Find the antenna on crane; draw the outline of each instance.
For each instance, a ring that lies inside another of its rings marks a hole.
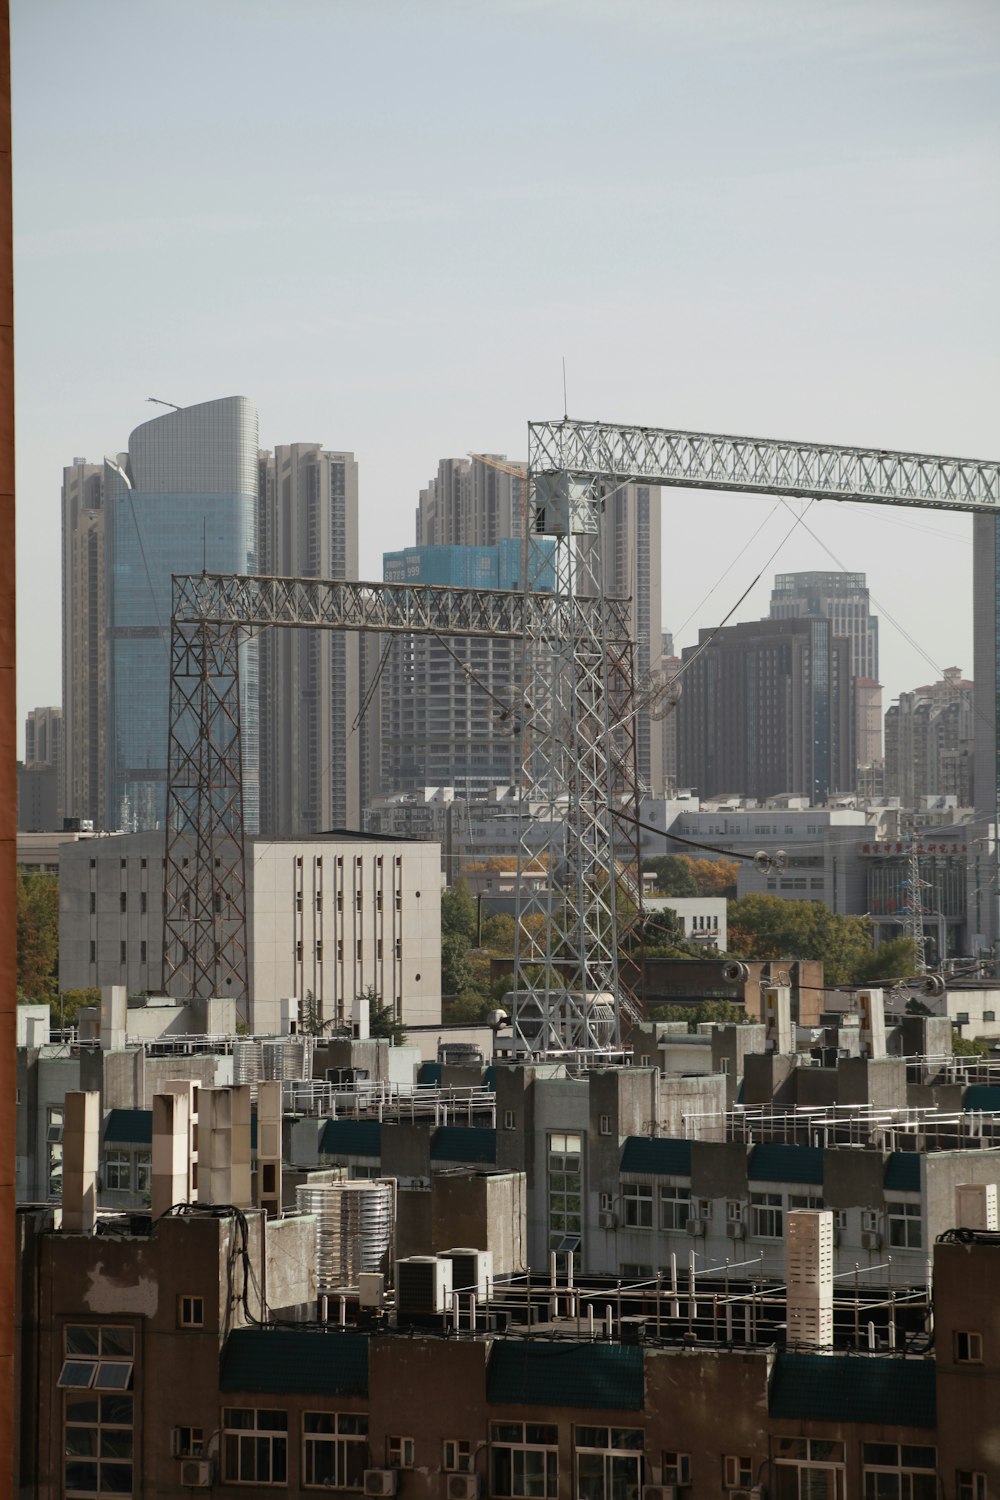
[[[566,362],[565,355],[562,355],[562,362],[563,389],[564,403],[564,420],[568,420],[567,378],[566,375]]]

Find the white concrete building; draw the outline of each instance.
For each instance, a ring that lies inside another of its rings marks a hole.
[[[647,914],[666,909],[675,914],[682,924],[685,939],[724,952],[728,941],[727,916],[727,902],[725,898],[704,896],[684,897],[646,895],[643,902]]]
[[[440,849],[436,843],[399,842],[357,835],[288,839],[250,838],[247,843],[247,909],[252,1030],[261,1034],[281,1030],[281,999],[295,995],[305,1008],[311,995],[318,1021],[350,1025],[362,996],[371,992],[404,1023],[434,1025],[440,1020]],[[78,841],[60,846],[60,982],[63,989],[122,984],[132,994],[162,992],[164,834],[149,832]]]

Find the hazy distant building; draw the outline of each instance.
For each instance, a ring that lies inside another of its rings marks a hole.
[[[261,830],[282,837],[310,835],[336,829],[361,827],[366,726],[355,722],[359,711],[360,637],[340,631],[282,629],[265,632],[259,644]],[[258,571],[264,575],[295,576],[342,580],[358,578],[358,467],[353,453],[326,449],[315,443],[292,443],[258,455]]]
[[[881,689],[879,685],[878,618],[870,612],[870,595],[864,573],[808,571],[776,575],[771,597],[770,615],[772,619],[807,618],[825,618],[831,621],[835,635],[847,637],[850,643],[850,674],[856,680],[854,712],[857,766],[866,768],[882,756]]]
[[[673,688],[668,691],[663,716],[660,721],[660,740],[662,783],[662,796],[672,796],[678,788],[677,727],[677,704],[683,684],[678,680]],[[680,670],[681,659],[674,654],[673,634],[664,630],[661,635],[660,672],[668,679],[675,679]]]
[[[437,473],[420,494],[416,515],[417,545],[491,546],[506,538],[523,539],[525,529],[526,467],[494,455],[489,463],[480,458],[440,460]],[[661,656],[661,549],[660,504],[654,488],[628,484],[611,493],[604,505],[602,547],[605,592],[631,599],[631,623],[636,646],[636,676],[642,684]],[[644,789],[659,785],[662,777],[661,725],[641,711],[637,726],[638,772]]]
[[[62,748],[62,711],[58,706],[37,707],[28,712],[25,723],[25,765],[32,766],[58,768],[61,760]]]
[[[699,646],[683,650],[684,689],[677,708],[679,777],[682,785],[696,788],[701,798],[733,793],[762,799],[786,792],[803,794],[815,805],[832,794],[852,790],[854,766],[849,640],[833,633],[831,621],[821,618],[787,619],[743,623],[700,633]]]
[[[137,427],[117,465],[107,461],[104,472],[107,767],[105,826],[131,831],[164,826],[165,815],[169,708],[169,636],[172,607],[172,575],[211,572],[246,574],[255,571],[255,530],[257,495],[257,412],[249,398],[237,396],[173,410]],[[244,668],[242,705],[244,804],[247,828],[257,828],[257,709],[252,666],[255,644],[242,646]]]
[[[25,720],[25,758],[17,763],[17,829],[22,832],[38,832],[58,829],[62,822],[61,783],[62,749],[62,713],[58,707],[41,707],[30,710]]]
[[[903,806],[916,809],[924,797],[955,796],[958,806],[971,806],[973,794],[973,746],[975,738],[974,683],[962,677],[960,667],[947,668],[941,681],[901,694],[898,702],[890,707],[885,716],[885,795],[899,797]]]
[[[509,785],[518,778],[520,742],[514,732],[520,688],[516,674],[520,643],[507,639],[447,637],[415,634],[393,637],[381,681],[381,796],[415,792],[428,786],[449,786],[460,799],[483,797],[498,785]],[[383,575],[386,582],[473,588],[521,589],[522,546],[518,539],[503,539],[494,546],[419,546],[383,555]]]
[[[105,757],[106,699],[104,468],[77,457],[63,472],[62,499],[62,762],[60,774],[60,802],[65,815],[92,821],[96,829],[105,827],[106,761]]]

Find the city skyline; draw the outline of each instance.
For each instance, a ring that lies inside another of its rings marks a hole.
[[[22,706],[58,698],[58,556],[53,534],[59,471],[76,452],[98,456],[146,415],[148,394],[184,405],[245,391],[261,408],[261,444],[322,438],[357,455],[363,498],[359,572],[375,579],[384,544],[407,545],[413,495],[441,454],[483,450],[525,456],[527,420],[563,411],[563,355],[569,411],[660,425],[989,457],[995,445],[996,293],[990,258],[997,228],[995,90],[999,17],[991,5],[806,5],[574,6],[501,0],[471,10],[438,0],[421,7],[338,5],[181,4],[169,36],[152,13],[108,0],[97,14],[21,2],[14,7]],[[971,526],[967,519],[816,505],[774,558],[773,572],[835,567],[824,547],[872,581],[887,698],[971,657]],[[661,500],[664,561],[663,621],[681,647],[725,615],[792,526],[792,516],[766,499],[675,496]],[[145,66],[90,94],[84,119],[76,106],[80,76],[105,76],[110,38],[123,36]],[[259,188],[279,171],[296,234]],[[278,77],[300,79],[279,111],[257,108]],[[424,87],[429,67],[452,77],[447,106]],[[733,618],[762,617],[766,585],[756,587]],[[932,205],[962,200],[962,235]],[[351,59],[336,91],[328,87],[330,57]],[[587,236],[579,233],[581,207],[604,204]],[[923,647],[933,667],[893,628],[890,615]],[[511,102],[497,132],[496,98]],[[377,111],[366,80],[380,77]]]

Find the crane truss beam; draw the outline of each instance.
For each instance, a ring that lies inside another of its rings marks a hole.
[[[802,442],[794,442],[565,419],[529,423],[529,462],[533,473],[563,473],[586,479],[741,492],[971,512],[1000,513],[1000,462],[975,460]]]
[[[596,602],[592,599],[572,599],[551,593],[474,589],[297,578],[204,574],[174,578],[173,621],[236,628],[250,634],[272,626],[534,640],[540,642],[567,639],[575,628],[587,628]],[[607,628],[615,640],[629,639],[628,601],[608,599]]]

